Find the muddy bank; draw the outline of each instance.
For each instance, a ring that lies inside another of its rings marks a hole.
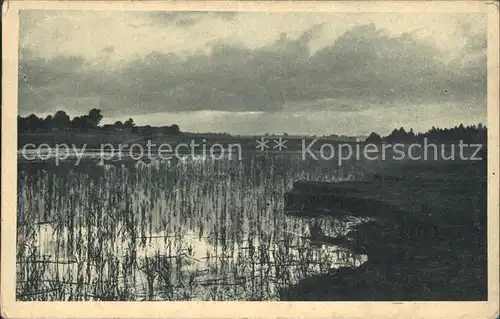
[[[288,213],[304,217],[317,214],[340,217],[346,214],[374,217],[376,219],[357,226],[344,236],[331,238],[316,232],[323,245],[333,245],[346,247],[356,253],[368,255],[368,261],[359,267],[333,269],[328,273],[307,278],[281,292],[282,300],[481,300],[487,300],[486,197],[486,170],[483,163],[465,163],[455,172],[430,173],[420,166],[420,171],[413,170],[411,174],[401,174],[396,178],[375,176],[362,182],[328,183],[296,182],[292,191],[286,194],[286,208]]]

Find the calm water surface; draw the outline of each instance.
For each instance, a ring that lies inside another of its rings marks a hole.
[[[354,168],[338,169],[334,162],[304,161],[298,156],[254,156],[244,161],[191,159],[178,162],[165,161],[119,163],[115,165],[100,165],[91,161],[84,161],[77,166],[68,163],[57,166],[50,162],[19,162],[19,198],[17,254],[17,299],[22,300],[277,300],[280,290],[308,276],[327,272],[334,267],[358,265],[365,261],[365,256],[354,255],[341,247],[311,243],[309,225],[319,223],[325,235],[338,236],[360,221],[353,219],[337,220],[326,216],[309,219],[287,216],[283,210],[283,195],[297,179],[332,181],[355,175]]]

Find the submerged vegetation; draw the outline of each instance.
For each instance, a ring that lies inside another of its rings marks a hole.
[[[138,163],[99,166],[90,160],[75,167],[72,163],[56,166],[48,162],[21,162],[19,170],[19,199],[17,237],[17,299],[23,300],[279,300],[281,290],[311,275],[326,273],[332,268],[358,266],[366,260],[365,256],[341,247],[318,245],[311,240],[311,224],[318,225],[331,236],[340,236],[363,219],[349,218],[338,219],[322,216],[307,220],[284,215],[284,194],[296,179],[332,181],[349,178],[356,174],[354,167],[338,169],[330,162],[308,162],[292,156],[255,156],[244,161],[192,159],[184,162],[153,161],[149,164]]]

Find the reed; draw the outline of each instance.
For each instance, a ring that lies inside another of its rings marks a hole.
[[[284,215],[284,194],[297,179],[328,181],[346,178],[346,170],[357,171],[357,167],[344,167],[342,176],[333,162],[307,161],[288,155],[261,156],[256,154],[242,161],[193,158],[175,162],[161,161],[99,166],[89,161],[79,166],[22,163],[19,173],[19,201],[17,255],[17,299],[23,300],[277,300],[281,289],[311,275],[328,272],[332,267],[360,264],[364,258],[350,254],[344,249],[332,246],[314,247],[308,238],[309,224],[302,219]],[[324,217],[318,219],[322,229],[333,236],[347,231],[354,220],[334,220]]]

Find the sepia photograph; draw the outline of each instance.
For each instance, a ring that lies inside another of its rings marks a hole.
[[[13,56],[1,60],[10,67],[1,85],[9,91],[2,107],[2,295],[11,297],[16,308],[41,301],[82,307],[111,301],[144,309],[181,301],[185,311],[173,317],[219,316],[215,312],[203,314],[204,302],[268,302],[292,306],[299,300],[330,310],[317,316],[336,317],[335,302],[391,302],[403,305],[409,302],[478,302],[478,307],[461,305],[453,316],[474,311],[488,318],[498,318],[498,121],[498,26],[489,28],[492,17],[498,21],[498,6],[479,2],[449,10],[422,4],[422,10],[402,10],[412,5],[398,2],[381,10],[340,3],[307,4],[223,3],[154,5],[103,6],[79,3],[52,3],[47,7],[13,2],[2,10],[18,21],[11,26]],[[300,310],[285,312],[286,316],[315,317],[314,309],[302,303]],[[351,316],[384,316],[384,311],[366,310]],[[247,318],[261,303],[244,304]],[[198,305],[198,312],[188,313],[188,304]],[[231,317],[238,316],[238,304],[234,304]]]

